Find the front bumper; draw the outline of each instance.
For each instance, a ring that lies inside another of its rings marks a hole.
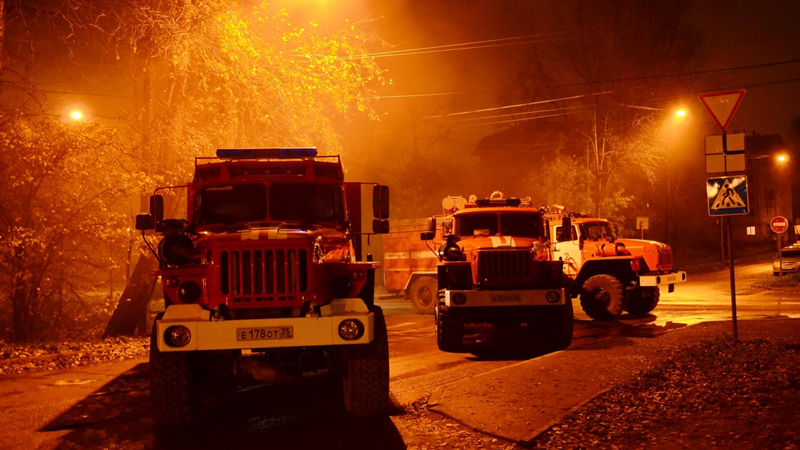
[[[776,273],[782,272],[783,273],[795,273],[799,271],[800,267],[800,263],[794,262],[783,262],[782,268],[777,260],[773,264],[773,272]]]
[[[651,275],[639,276],[639,283],[641,287],[650,287],[668,285],[672,285],[687,281],[687,275],[685,271],[679,271],[667,274]]]
[[[484,290],[480,291],[476,290],[444,290],[444,303],[449,308],[492,307],[535,306],[547,306],[564,305],[565,301],[565,291],[562,287],[552,289],[520,290],[494,290],[490,291]],[[462,294],[466,296],[466,302],[460,305],[452,301],[454,294]],[[547,301],[548,292],[557,294],[558,301]]]
[[[374,338],[374,316],[361,299],[336,299],[331,304],[321,307],[321,317],[304,317],[211,321],[209,311],[203,309],[198,305],[171,305],[165,313],[164,317],[156,323],[159,352],[167,352],[277,348],[369,344]],[[168,328],[178,325],[185,326],[191,332],[191,339],[187,346],[175,347],[168,345],[164,337]],[[352,340],[345,340],[338,333],[339,324],[346,319],[355,319],[362,323],[364,330],[362,337]],[[273,334],[273,338],[240,340],[253,334],[249,330],[272,329],[279,331]],[[292,327],[291,338],[281,338],[280,330]]]

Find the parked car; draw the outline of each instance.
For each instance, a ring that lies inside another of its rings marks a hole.
[[[780,254],[775,256],[773,263],[773,272],[774,276],[778,276],[782,273],[796,273],[800,272],[800,243],[796,243],[789,246],[782,248]]]

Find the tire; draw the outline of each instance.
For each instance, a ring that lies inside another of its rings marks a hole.
[[[435,309],[435,326],[437,345],[440,350],[448,352],[454,352],[460,350],[463,344],[464,325],[463,322],[457,321],[450,318],[446,309],[443,304],[439,303]]]
[[[190,368],[188,352],[160,352],[157,347],[157,323],[153,323],[150,342],[150,396],[156,419],[158,425],[164,427],[184,426],[191,423],[194,415],[194,404],[195,384]],[[157,315],[156,321],[160,320],[164,313]]]
[[[419,314],[433,314],[436,306],[437,301],[438,283],[436,279],[428,276],[424,276],[416,279],[412,284],[410,288],[409,297],[412,304]]]
[[[593,319],[598,320],[612,320],[620,316],[624,310],[624,295],[621,282],[616,278],[610,275],[603,274],[592,276],[584,282],[580,296],[581,307],[586,314]]]
[[[528,333],[539,336],[543,340],[545,349],[549,352],[563,350],[567,348],[571,345],[573,335],[574,323],[573,306],[571,298],[567,298],[564,305],[554,306],[545,306],[537,307],[532,318],[528,322]]]
[[[625,308],[628,313],[634,315],[644,315],[649,313],[655,309],[660,299],[660,289],[657,287],[639,287],[630,292]]]
[[[573,336],[574,322],[573,306],[571,298],[567,298],[564,305],[553,307],[546,307],[549,311],[547,322],[543,324],[544,340],[547,351],[557,351],[567,349],[571,344]]]
[[[380,307],[374,306],[370,309],[374,314],[374,340],[360,348],[354,350],[346,360],[342,378],[345,408],[352,416],[359,417],[377,416],[386,412],[389,405],[389,362],[388,339],[385,320]]]

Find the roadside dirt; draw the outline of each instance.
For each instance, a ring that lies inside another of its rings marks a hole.
[[[652,368],[637,375],[629,382],[618,386],[578,409],[533,442],[533,448],[563,449],[602,448],[731,448],[743,449],[768,448],[792,449],[800,447],[800,412],[797,407],[800,402],[800,322],[794,321],[773,322],[774,327],[754,334],[760,336],[734,342],[730,334],[699,343],[673,354]]]

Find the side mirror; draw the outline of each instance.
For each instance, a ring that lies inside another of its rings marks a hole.
[[[155,226],[156,225],[163,220],[164,214],[164,201],[162,195],[157,194],[150,197],[150,214],[153,218]]]
[[[375,185],[373,188],[373,216],[377,219],[389,219],[389,186]]]
[[[556,237],[559,242],[564,241],[572,240],[572,226],[571,219],[568,215],[562,218],[561,235]]]
[[[154,217],[150,214],[137,214],[135,221],[135,230],[151,230],[155,229],[155,222]]]
[[[435,217],[431,217],[427,219],[427,231],[431,233],[435,234],[437,230],[437,224],[436,219]]]
[[[434,239],[435,235],[435,233],[433,232],[422,232],[420,235],[420,239],[423,241],[430,241]]]
[[[378,234],[388,234],[390,230],[389,225],[389,220],[374,219],[372,223],[373,233]]]

